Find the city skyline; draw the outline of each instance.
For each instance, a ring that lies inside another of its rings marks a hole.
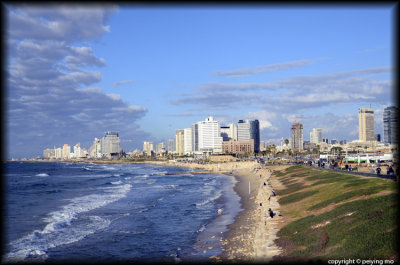
[[[306,136],[314,128],[321,128],[324,138],[333,139],[357,140],[359,136],[358,123],[358,108],[371,107],[375,114],[374,125],[375,133],[383,135],[383,109],[395,105],[393,68],[394,30],[393,19],[394,5],[366,5],[308,6],[248,5],[195,6],[75,5],[25,5],[5,4],[7,64],[6,71],[6,98],[7,158],[39,156],[45,148],[80,142],[85,148],[92,144],[93,138],[107,131],[118,131],[121,138],[121,148],[127,151],[142,148],[144,141],[165,142],[175,137],[175,132],[209,116],[214,116],[224,127],[241,119],[259,120],[260,140],[279,144],[281,137],[290,139],[290,129],[297,116]]]

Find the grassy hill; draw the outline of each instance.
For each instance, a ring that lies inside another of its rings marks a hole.
[[[319,260],[326,261],[330,259],[384,259],[398,260],[398,236],[397,183],[391,180],[361,177],[347,174],[322,171],[304,166],[292,166],[283,171],[273,173],[284,186],[275,192],[280,196],[279,200],[282,215],[291,221],[278,232],[279,239],[274,242],[284,250],[283,254],[276,259],[277,261],[292,260]]]

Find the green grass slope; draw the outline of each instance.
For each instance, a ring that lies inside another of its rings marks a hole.
[[[332,259],[362,259],[366,260],[377,259],[383,260],[388,259],[398,261],[398,238],[397,183],[393,181],[379,178],[369,178],[340,173],[322,171],[304,166],[292,166],[283,171],[273,173],[285,187],[275,191],[279,197],[281,214],[291,222],[285,226],[278,233],[279,238],[274,242],[284,250],[283,254],[276,258],[277,261],[288,260],[317,260],[326,261]]]

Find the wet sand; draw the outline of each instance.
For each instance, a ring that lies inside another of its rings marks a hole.
[[[266,262],[272,260],[272,257],[281,253],[281,250],[275,245],[274,241],[277,237],[277,233],[282,226],[286,224],[284,217],[280,215],[280,207],[278,201],[279,196],[271,196],[275,186],[281,184],[275,179],[271,178],[272,170],[278,170],[284,167],[270,167],[256,170],[248,170],[244,169],[233,172],[238,182],[234,189],[240,196],[243,210],[236,218],[234,223],[229,226],[229,231],[224,234],[223,238],[224,252],[216,260],[239,262]],[[268,210],[270,207],[274,213],[274,217],[270,218]],[[249,182],[250,184],[250,194],[249,191]]]

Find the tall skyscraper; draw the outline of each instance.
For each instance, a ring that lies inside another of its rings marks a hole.
[[[215,120],[211,115],[204,121],[200,121],[192,125],[192,140],[193,146],[192,144],[193,151],[220,153],[222,152],[222,142],[223,138],[221,137],[220,130],[220,126],[219,122]]]
[[[358,110],[359,124],[359,140],[362,141],[373,141],[375,140],[374,127],[374,112],[372,109],[366,108],[361,108]]]
[[[310,133],[310,143],[320,144],[318,143],[322,142],[322,129],[320,128],[313,128],[311,132]]]
[[[238,121],[237,130],[237,140],[240,141],[246,141],[251,139],[250,136],[250,122],[248,122],[248,120],[240,120]]]
[[[193,150],[192,149],[192,129],[190,128],[185,128],[184,131],[184,153],[187,154],[191,154]]]
[[[389,144],[398,143],[397,137],[398,117],[398,108],[394,106],[390,106],[385,108],[383,114],[383,118],[384,142]]]
[[[62,149],[62,158],[65,159],[69,159],[70,157],[70,153],[71,149],[69,145],[68,144],[64,144],[63,148]]]
[[[176,153],[179,155],[183,155],[184,153],[184,130],[176,130]]]
[[[250,139],[253,139],[254,141],[254,151],[255,153],[259,153],[260,149],[260,138],[259,121],[257,120],[251,120],[250,123]]]
[[[101,153],[104,155],[119,153],[120,151],[120,141],[119,137],[118,132],[112,131],[107,131],[104,137],[102,137],[101,142]]]
[[[237,127],[237,140],[240,141],[246,141],[252,139],[254,140],[254,153],[258,153],[260,149],[260,138],[259,125],[259,121],[257,120],[239,120]]]
[[[300,123],[297,122],[293,124],[291,130],[291,147],[293,151],[299,151],[303,149],[303,125]]]

